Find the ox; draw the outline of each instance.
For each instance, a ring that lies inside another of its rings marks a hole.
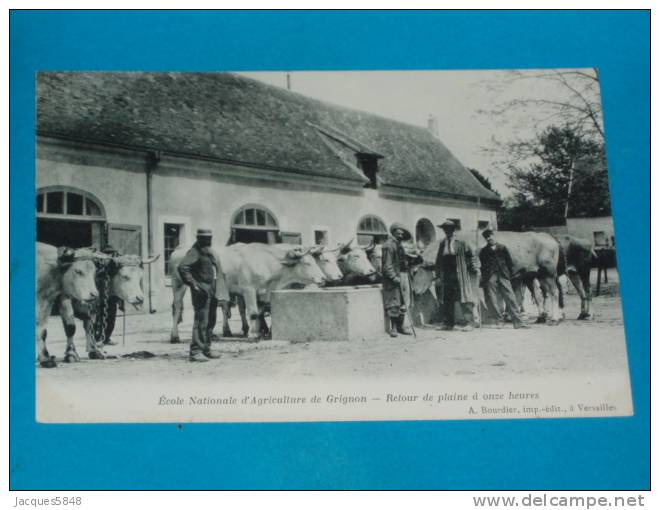
[[[89,249],[78,249],[58,248],[42,243],[37,243],[36,292],[36,338],[39,362],[43,368],[52,368],[56,366],[55,358],[50,356],[46,347],[47,327],[47,320],[58,297],[64,295],[86,303],[94,301],[99,296],[95,281],[96,266],[95,261],[105,257]]]
[[[577,318],[579,320],[586,320],[592,318],[591,307],[591,300],[592,296],[591,291],[590,278],[592,266],[598,256],[593,248],[593,244],[584,239],[568,235],[558,236],[558,240],[562,247],[566,261],[566,273],[569,279],[575,288],[581,300],[581,311]]]
[[[326,285],[336,285],[343,281],[343,275],[338,265],[338,261],[337,252],[341,250],[341,245],[336,248],[331,250],[322,245],[318,245],[311,248],[310,253],[313,257],[326,278]],[[236,303],[241,317],[243,335],[247,337],[249,329],[245,303],[241,296],[233,294],[233,299]],[[265,319],[265,314],[268,309],[268,303],[262,302],[258,295],[260,331],[261,336],[267,338],[270,332]],[[224,319],[223,324],[223,336],[228,337],[233,336],[229,324],[229,319],[231,316],[231,302],[222,306]],[[304,288],[306,284],[294,283],[287,286],[287,288]]]
[[[248,337],[257,338],[261,330],[259,322],[260,314],[257,300],[269,304],[272,291],[285,288],[294,284],[311,285],[322,285],[327,280],[311,253],[311,248],[305,249],[297,245],[283,244],[267,245],[258,243],[246,244],[239,243],[226,247],[215,247],[213,250],[221,263],[229,293],[237,295],[243,298],[249,319]],[[178,265],[186,252],[179,248],[172,253],[170,261],[172,271],[173,309],[173,323],[170,341],[178,341],[178,324],[181,320],[183,301],[186,289],[178,273]]]
[[[354,244],[354,240],[352,239],[347,243],[339,246],[339,254],[337,260],[339,267],[344,276],[342,283],[346,285],[371,284],[377,283],[378,274],[370,261],[364,248]]]
[[[558,241],[548,234],[543,233],[527,232],[523,233],[498,231],[496,235],[499,242],[507,246],[513,260],[514,270],[518,282],[524,282],[530,289],[538,308],[538,321],[544,321],[549,316],[548,325],[556,325],[561,318],[560,303],[560,290],[557,280],[559,275],[558,268],[561,257],[561,248]],[[433,279],[432,268],[441,239],[430,243],[424,253],[425,265],[415,273],[413,280],[413,292],[418,295],[427,291],[430,287]],[[457,236],[475,248],[475,237],[479,243],[478,248],[482,248],[486,244],[482,237],[473,234],[462,232]],[[536,279],[540,284],[540,289],[532,284]],[[473,285],[479,286],[475,279]]]
[[[86,349],[90,359],[106,359],[106,354],[103,349],[103,343],[108,333],[106,322],[109,298],[114,297],[133,306],[136,310],[140,310],[144,301],[144,296],[142,288],[143,265],[151,263],[158,259],[159,255],[145,259],[137,255],[121,255],[98,261],[95,281],[100,293],[99,301],[91,305],[79,301],[64,295],[60,301],[60,313],[67,339],[67,345],[64,360],[68,362],[79,362],[80,358],[76,350],[73,338],[76,331],[75,318],[82,320],[86,336]]]

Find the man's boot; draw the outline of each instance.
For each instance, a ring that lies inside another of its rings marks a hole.
[[[389,333],[390,337],[394,338],[398,336],[397,325],[397,318],[390,318],[390,324]]]
[[[412,335],[413,333],[411,328],[404,324],[405,320],[405,316],[399,316],[396,323],[397,331],[402,334],[405,335]]]

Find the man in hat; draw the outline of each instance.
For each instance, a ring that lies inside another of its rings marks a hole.
[[[466,331],[472,330],[475,324],[473,306],[477,300],[471,279],[479,276],[479,262],[471,247],[463,241],[455,238],[456,224],[450,220],[438,225],[445,233],[445,239],[440,242],[435,264],[437,298],[444,310],[444,330],[453,330],[455,326],[455,302],[460,304],[466,324],[462,329]]]
[[[409,257],[401,244],[413,238],[410,231],[399,223],[393,223],[390,228],[391,237],[382,246],[382,264],[383,298],[386,315],[390,322],[389,333],[391,337],[397,337],[399,333],[406,335],[412,335],[412,330],[405,322],[406,313],[410,306],[411,298],[411,289],[408,271],[410,263]]]
[[[197,229],[197,241],[187,253],[180,263],[178,270],[183,282],[191,288],[191,295],[194,312],[194,318],[192,340],[190,350],[190,360],[196,362],[203,362],[221,356],[211,351],[211,335],[216,322],[218,301],[228,301],[229,297],[219,257],[211,250],[212,236],[211,230],[205,229]]]
[[[498,300],[498,294],[502,297],[515,328],[530,328],[522,320],[518,312],[518,304],[511,283],[511,279],[514,274],[512,259],[508,249],[505,245],[497,243],[492,229],[488,228],[481,233],[487,244],[481,250],[479,255],[482,271],[482,283],[489,312],[496,318],[499,327],[503,324],[503,316]]]

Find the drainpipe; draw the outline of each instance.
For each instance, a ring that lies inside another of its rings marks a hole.
[[[161,159],[162,155],[162,151],[148,151],[146,159],[146,192],[147,214],[147,251],[149,257],[153,256],[153,240],[152,217],[152,179],[154,170],[156,169]],[[148,264],[148,305],[149,313],[156,313],[152,305],[152,264]]]

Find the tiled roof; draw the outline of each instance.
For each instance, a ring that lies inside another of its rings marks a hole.
[[[356,182],[365,182],[365,178],[332,148],[338,142],[351,151],[373,154],[379,158],[379,176],[381,184],[475,199],[499,200],[497,196],[483,187],[443,144],[425,129],[378,116],[333,105],[247,78],[227,73],[49,73],[38,74],[37,129],[40,134],[104,143],[112,143],[249,164],[277,170],[333,177]]]

